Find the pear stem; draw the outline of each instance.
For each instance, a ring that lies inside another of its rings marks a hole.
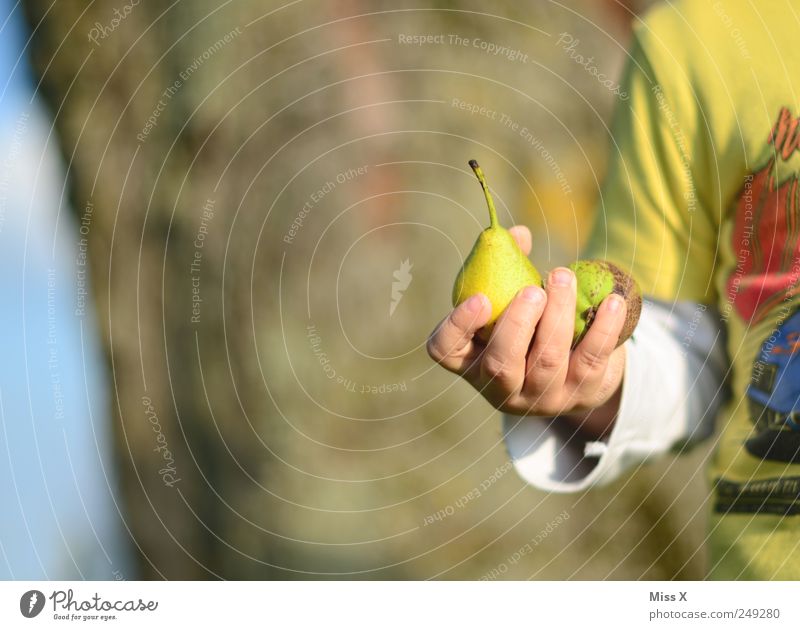
[[[489,190],[483,173],[481,168],[475,159],[470,159],[469,164],[479,181],[483,190],[489,211],[490,219],[490,228],[495,228],[499,227],[499,223],[495,207],[492,196]]]

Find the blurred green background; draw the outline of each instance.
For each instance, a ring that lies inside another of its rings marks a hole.
[[[462,381],[431,363],[425,351],[425,338],[449,309],[452,280],[486,218],[484,202],[466,160],[477,157],[490,180],[504,224],[525,223],[534,231],[533,261],[542,270],[574,260],[589,232],[609,141],[608,125],[618,98],[592,74],[585,62],[618,81],[632,24],[651,2],[543,2],[520,3],[347,1],[123,3],[26,0],[26,11],[35,33],[29,48],[60,138],[78,219],[92,206],[89,248],[94,296],[113,392],[112,416],[127,524],[142,578],[579,579],[702,578],[706,450],[649,466],[607,488],[572,496],[549,495],[525,485],[508,467],[498,413]],[[156,416],[172,462],[155,449],[152,416]]]

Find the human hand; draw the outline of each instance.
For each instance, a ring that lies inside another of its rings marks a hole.
[[[514,299],[499,317],[488,343],[484,344],[474,335],[490,319],[491,307],[488,298],[481,294],[473,296],[454,309],[435,329],[428,340],[427,349],[430,356],[445,368],[463,377],[499,410],[517,415],[560,416],[578,423],[589,433],[599,437],[610,429],[618,409],[625,362],[625,346],[615,347],[625,321],[625,300],[613,293],[603,301],[590,328],[576,347],[571,349],[574,327],[576,296],[575,275],[568,268],[557,268],[550,273],[545,290],[538,287],[525,287]],[[525,254],[530,253],[531,233],[525,226],[515,226],[510,231]]]

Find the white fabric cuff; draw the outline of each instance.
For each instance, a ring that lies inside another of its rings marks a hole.
[[[626,342],[626,363],[619,411],[610,435],[603,441],[588,441],[574,428],[558,418],[504,416],[504,434],[507,448],[518,474],[530,484],[549,492],[574,492],[611,482],[627,470],[669,450],[680,440],[696,441],[706,436],[712,427],[705,420],[714,414],[699,412],[701,407],[709,412],[708,390],[715,385],[719,393],[719,378],[709,365],[709,355],[718,345],[719,331],[714,319],[703,306],[693,305],[695,315],[680,306],[667,307],[649,302],[643,305],[643,311],[634,337]],[[696,375],[689,379],[692,368],[688,350],[701,345],[706,356],[699,368],[707,370],[700,384]],[[677,340],[685,337],[685,331],[693,331],[688,343]],[[701,418],[706,426],[698,427]]]

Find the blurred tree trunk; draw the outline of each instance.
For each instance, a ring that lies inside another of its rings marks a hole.
[[[254,511],[250,505],[270,456],[258,441],[263,439],[264,397],[253,396],[261,383],[253,356],[252,312],[264,295],[257,283],[270,279],[257,275],[251,293],[250,268],[276,265],[269,251],[255,251],[264,208],[252,205],[264,188],[257,182],[250,199],[225,197],[229,189],[238,193],[248,185],[241,165],[254,157],[251,143],[230,166],[231,176],[215,190],[225,163],[253,126],[234,116],[222,121],[231,102],[219,96],[237,82],[226,78],[253,50],[243,41],[242,22],[233,23],[210,2],[121,4],[29,1],[26,7],[36,32],[32,51],[70,168],[74,206],[89,226],[88,248],[95,303],[113,378],[113,407],[126,520],[140,556],[140,570],[143,578],[270,577],[271,537],[265,534],[248,546],[237,532],[244,517],[269,532],[269,510]],[[254,563],[227,545],[254,555]],[[273,146],[284,139],[260,137]],[[222,289],[224,265],[227,285]]]

